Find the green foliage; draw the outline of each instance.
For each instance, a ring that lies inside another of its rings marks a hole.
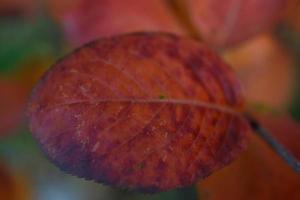
[[[59,28],[48,16],[40,16],[33,21],[29,21],[24,19],[1,19],[0,22],[0,73],[8,73],[13,72],[18,69],[21,65],[20,64],[28,60],[36,58],[57,56],[60,52],[62,41],[60,33]]]

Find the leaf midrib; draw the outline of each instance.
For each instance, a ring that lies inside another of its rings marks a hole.
[[[176,99],[145,99],[125,98],[117,98],[113,99],[109,99],[91,100],[85,100],[69,102],[61,104],[57,104],[51,107],[50,109],[54,109],[58,107],[69,106],[69,105],[78,104],[89,104],[110,103],[123,103],[144,104],[156,104],[165,103],[179,105],[183,105],[199,107],[210,109],[218,110],[222,112],[228,113],[233,115],[242,116],[242,113],[234,109],[227,106],[215,104],[216,103],[211,103],[203,101],[196,100]]]

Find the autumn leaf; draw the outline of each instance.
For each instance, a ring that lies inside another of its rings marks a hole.
[[[252,199],[261,200],[269,199],[278,200],[286,199],[293,200],[298,200],[300,197],[299,189],[300,185],[300,177],[265,143],[253,133],[250,138],[249,147],[237,160],[227,167],[214,174],[202,182],[198,184],[199,192],[203,195],[201,199],[208,200],[231,199],[229,200],[241,199],[248,200]],[[300,133],[300,126],[293,120],[286,116],[273,117],[260,115],[259,118],[263,126],[271,132],[276,138],[279,141],[299,159],[300,155],[299,147]]]
[[[76,0],[75,3],[71,0],[61,1],[54,0],[56,1],[49,0],[48,3],[51,12],[63,25],[66,34],[66,38],[70,41],[70,43],[76,46],[80,45],[100,37],[139,31],[163,31],[184,34],[183,30],[177,22],[165,3],[160,0],[145,1],[141,0]]]
[[[280,111],[286,111],[296,85],[296,75],[295,64],[288,52],[279,42],[275,37],[270,34],[261,34],[237,48],[234,48],[224,52],[223,55],[224,59],[233,67],[245,91],[245,95],[249,105],[257,107],[263,107],[263,106]]]
[[[198,31],[203,40],[211,45],[215,46],[216,48],[220,48],[234,45],[250,38],[256,34],[263,32],[270,28],[274,23],[280,19],[285,7],[286,1],[284,0],[225,0],[221,1],[217,0],[177,0],[181,6],[185,8],[186,15],[189,17],[194,26]]]
[[[182,38],[171,34],[155,33],[138,33],[102,39],[88,44],[77,50],[54,65],[36,86],[29,103],[28,112],[31,131],[49,158],[58,166],[71,174],[114,186],[125,188],[138,189],[148,192],[155,192],[190,185],[197,180],[205,177],[234,160],[245,146],[248,127],[248,123],[240,113],[243,109],[243,99],[240,92],[239,84],[231,70],[219,57],[202,45],[192,40]]]

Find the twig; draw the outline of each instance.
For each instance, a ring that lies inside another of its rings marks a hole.
[[[281,144],[265,129],[255,120],[252,116],[246,115],[252,129],[269,145],[288,165],[294,170],[295,170],[298,175],[300,175],[300,163],[285,147]]]

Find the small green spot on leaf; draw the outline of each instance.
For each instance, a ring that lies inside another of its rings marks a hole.
[[[159,98],[160,99],[165,99],[165,96],[164,95],[160,95]]]
[[[143,163],[139,163],[137,167],[140,169],[143,169],[145,166],[145,164]]]

